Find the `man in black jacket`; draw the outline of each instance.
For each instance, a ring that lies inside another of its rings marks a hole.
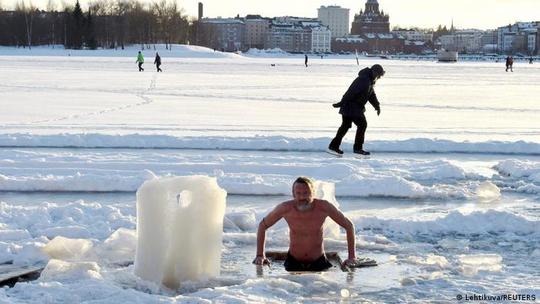
[[[330,143],[328,152],[337,155],[342,155],[343,151],[339,149],[344,136],[351,127],[353,122],[357,127],[355,142],[353,148],[354,153],[362,155],[369,155],[371,153],[363,150],[364,137],[367,126],[367,121],[364,114],[366,102],[369,102],[375,109],[380,116],[380,105],[374,90],[374,86],[377,80],[383,76],[385,72],[381,65],[375,64],[370,68],[366,68],[360,71],[357,78],[353,82],[339,103],[333,104],[333,106],[340,109],[339,113],[342,115],[342,123],[337,132],[336,136]]]
[[[156,65],[157,71],[158,72],[162,72],[161,67],[160,69],[161,63],[161,58],[157,51],[156,54],[154,64]]]

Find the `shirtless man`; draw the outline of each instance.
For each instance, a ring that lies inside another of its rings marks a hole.
[[[346,230],[348,247],[348,258],[343,264],[352,264],[356,261],[355,246],[355,229],[353,223],[339,210],[329,202],[313,198],[314,187],[312,181],[305,177],[299,177],[293,184],[292,191],[294,199],[280,204],[265,217],[259,224],[257,235],[257,254],[253,263],[257,265],[270,264],[265,255],[265,243],[266,231],[283,217],[288,224],[290,232],[290,243],[288,255],[284,265],[287,271],[322,271],[332,267],[325,255],[323,244],[323,226],[325,219],[329,217]]]

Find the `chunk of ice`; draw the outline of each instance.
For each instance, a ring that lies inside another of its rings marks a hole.
[[[74,239],[66,238],[61,236],[57,236],[43,247],[43,252],[45,252],[50,258],[55,259],[65,260],[72,259],[79,259],[91,250],[94,244],[89,240],[83,239]]]
[[[480,184],[477,189],[476,192],[477,197],[483,202],[490,202],[496,200],[501,196],[501,192],[499,188],[494,184],[491,182],[487,181]]]
[[[146,280],[174,289],[178,288],[183,281],[193,281],[219,275],[220,270],[223,224],[226,202],[226,191],[219,187],[215,178],[203,176],[192,176],[190,177],[176,177],[156,178],[147,181],[137,190],[137,244],[134,271],[136,275]]]
[[[68,262],[55,259],[51,259],[41,274],[39,280],[42,281],[77,281],[85,279],[103,279],[100,273],[100,267],[94,262]]]
[[[334,206],[339,207],[339,203],[337,201],[335,195],[335,185],[332,183],[319,181],[315,181],[314,185],[315,193],[314,197],[327,201],[334,205]],[[338,239],[340,234],[340,229],[339,225],[329,218],[328,217],[325,221],[323,229],[324,229],[324,236],[329,238]]]
[[[111,263],[122,263],[127,262],[132,260],[135,253],[137,239],[135,230],[132,230],[124,228],[120,228],[112,233],[97,249],[98,252],[101,258]]]
[[[460,264],[460,270],[464,275],[469,276],[474,276],[480,271],[498,272],[502,270],[502,257],[497,254],[480,254],[476,255],[463,255],[457,256]]]

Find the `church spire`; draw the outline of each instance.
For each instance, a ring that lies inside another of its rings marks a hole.
[[[360,10],[360,14],[355,15],[354,21],[352,23],[351,34],[358,35],[368,33],[390,33],[389,22],[389,15],[385,14],[384,11],[380,12],[379,4],[377,0],[365,0],[365,7],[364,11]]]
[[[365,12],[368,13],[374,13],[379,14],[379,2],[378,4],[377,0],[367,0],[366,4],[365,5]]]

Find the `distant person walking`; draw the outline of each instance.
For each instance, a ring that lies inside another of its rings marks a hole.
[[[308,67],[308,57],[306,53],[305,56],[305,67]]]
[[[506,72],[508,72],[509,68],[511,72],[513,72],[513,57],[511,56],[507,56],[506,61]]]
[[[155,66],[156,64],[157,72],[162,72],[161,67],[160,69],[161,63],[161,58],[158,53],[157,51],[156,54],[154,62]]]
[[[532,56],[529,58],[529,63],[532,64],[533,64],[533,60],[534,60]]]
[[[142,66],[144,62],[144,58],[142,53],[140,52],[142,51],[139,51],[137,57],[136,63],[138,63],[139,71],[140,72],[144,71],[144,68]]]
[[[386,74],[383,68],[380,64],[375,64],[370,68],[368,67],[361,70],[358,75],[344,95],[339,103],[333,104],[333,107],[340,108],[339,112],[342,116],[342,123],[338,130],[336,135],[329,145],[328,152],[339,156],[343,154],[343,151],[339,149],[343,138],[354,123],[357,127],[353,151],[355,154],[364,155],[370,155],[370,152],[363,150],[364,139],[367,126],[367,121],[364,113],[366,103],[369,102],[375,109],[378,115],[380,115],[380,104],[374,90],[374,86],[377,80]]]

